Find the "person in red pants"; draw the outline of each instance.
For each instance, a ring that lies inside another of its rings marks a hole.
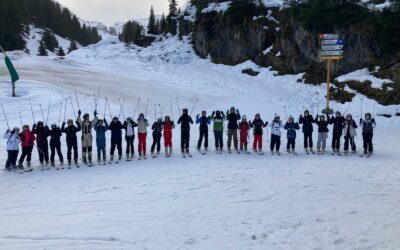
[[[253,128],[254,137],[253,148],[254,152],[257,152],[257,149],[259,154],[262,154],[262,142],[263,128],[267,126],[269,122],[265,122],[265,124],[261,118],[260,119],[260,114],[256,114],[254,120],[249,122],[250,123],[250,127]]]
[[[173,121],[171,121],[170,116],[165,116],[165,120],[162,125],[163,129],[164,142],[165,150],[166,157],[170,157],[172,153],[172,129],[176,128],[175,127],[175,125]]]
[[[149,127],[149,123],[148,122],[145,118],[143,113],[140,113],[139,118],[137,121],[138,133],[138,145],[139,159],[143,158],[146,159],[146,143],[147,131],[147,127]]]
[[[239,122],[240,138],[240,151],[241,151],[245,150],[243,151],[247,152],[248,140],[248,130],[250,130],[250,125],[247,121],[247,118],[244,114],[240,123]]]

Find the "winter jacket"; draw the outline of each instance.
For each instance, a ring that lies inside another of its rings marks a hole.
[[[9,132],[6,132],[3,137],[3,138],[7,140],[6,144],[6,148],[7,150],[11,150],[18,151],[19,150],[19,146],[20,140],[18,134],[17,134],[13,131]]]
[[[224,124],[225,116],[222,112],[221,117],[218,118],[213,115],[211,118],[213,122],[213,131],[216,132],[223,132],[224,128]]]
[[[67,145],[73,145],[77,143],[77,135],[76,135],[80,130],[81,132],[81,128],[78,122],[76,122],[77,126],[73,126],[75,125],[65,127],[65,123],[62,124],[61,132],[66,134],[66,139]]]
[[[252,121],[250,121],[250,127],[253,128],[253,134],[256,135],[262,135],[263,133],[263,128],[267,126],[268,125],[268,121],[267,123],[262,122],[264,121],[260,119],[256,119]]]
[[[99,123],[96,123],[94,129],[96,132],[96,145],[101,146],[106,144],[106,133],[109,128],[108,122],[104,121],[104,125],[102,126],[99,125]]]
[[[175,126],[175,125],[173,121],[166,121],[162,122],[162,129],[164,130],[164,134],[166,132],[171,132],[173,128],[174,130]]]
[[[152,129],[153,130],[152,134],[154,137],[159,138],[162,136],[162,122],[155,122],[154,124],[153,122]]]
[[[32,131],[28,130],[29,131],[22,131],[19,135],[22,147],[30,147],[34,145],[34,140],[35,142],[36,138]]]
[[[271,126],[270,124],[271,130],[271,134],[278,136],[281,136],[281,128],[284,128],[284,126],[282,122],[281,121],[277,122],[276,121],[272,121]]]
[[[345,118],[343,116],[337,117],[332,116],[329,120],[329,124],[333,124],[333,131],[334,133],[338,133],[341,134],[342,132],[343,126],[343,122],[344,124]]]
[[[193,121],[191,117],[187,114],[182,114],[182,115],[179,119],[177,123],[177,124],[181,124],[181,131],[186,131],[190,130],[190,124],[193,124]]]
[[[343,125],[343,134],[344,136],[348,136],[353,137],[357,135],[356,130],[357,126],[358,127],[355,121],[354,120],[348,121],[346,119]]]
[[[132,123],[128,123],[126,120],[123,125],[125,130],[126,130],[126,136],[131,136],[135,135],[135,133],[134,128],[138,126],[136,122],[132,121],[130,122]]]
[[[315,122],[314,118],[310,115],[304,117],[302,116],[300,116],[299,120],[299,124],[303,124],[302,127],[302,132],[305,133],[312,133],[313,131],[313,127],[312,123],[316,123]]]
[[[250,125],[247,121],[243,121],[239,123],[239,130],[241,131],[245,131],[247,133],[251,126]]]
[[[241,118],[240,114],[238,113],[228,113],[226,116],[226,120],[228,120],[228,129],[238,129],[238,120],[242,119]]]
[[[57,127],[56,129],[53,129],[49,131],[50,141],[50,145],[60,145],[61,143],[61,139],[60,139],[62,135],[61,129]]]
[[[142,119],[144,120],[138,119],[137,121],[138,133],[143,134],[147,134],[147,127],[149,127],[149,123],[148,123],[147,119]]]
[[[319,120],[318,115],[315,120],[316,125],[317,123],[318,128],[318,132],[321,133],[325,133],[329,132],[328,125],[329,125],[329,121],[326,120],[324,121]]]
[[[210,117],[206,117],[202,116],[200,117],[196,117],[196,124],[200,124],[199,127],[200,131],[208,131],[208,125],[212,124],[211,123],[211,119]]]
[[[47,138],[49,135],[49,129],[47,126],[43,127],[37,127],[34,124],[32,132],[35,134],[36,134],[36,140],[38,145],[41,146],[46,146],[48,145],[48,141]]]
[[[97,122],[98,120],[96,116],[92,121],[86,120],[82,120],[80,116],[77,118],[77,122],[81,128],[82,134],[90,134],[92,129]]]
[[[292,123],[287,122],[285,125],[284,129],[288,130],[287,131],[287,138],[290,139],[296,138],[297,136],[296,130],[299,130],[300,128],[299,124],[297,123],[292,122]]]
[[[115,122],[117,123],[112,122],[109,124],[108,129],[109,130],[111,131],[111,140],[121,140],[122,138],[122,129],[124,129],[124,128],[123,124],[119,121]]]
[[[376,126],[375,119],[371,118],[373,119],[366,120],[362,120],[361,118],[361,123],[360,123],[363,133],[368,133],[373,134],[373,130]]]

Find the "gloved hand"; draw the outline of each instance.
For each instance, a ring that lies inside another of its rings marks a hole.
[[[81,110],[78,110],[78,116],[81,116]]]
[[[236,108],[236,113],[239,114],[240,114],[239,110],[237,109]]]
[[[94,110],[94,116],[96,117],[98,113],[96,112],[98,111]]]
[[[62,126],[65,126],[66,123],[64,122],[63,121]]]
[[[364,121],[362,120],[364,119],[360,118],[360,124]]]
[[[35,129],[37,125],[35,124],[33,124],[32,128]]]

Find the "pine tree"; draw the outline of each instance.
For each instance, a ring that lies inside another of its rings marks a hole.
[[[157,29],[156,20],[154,12],[153,6],[151,6],[149,19],[147,29],[147,33],[150,34],[157,34]]]
[[[61,57],[65,56],[65,53],[62,47],[60,45],[57,52],[57,56]]]
[[[68,53],[72,52],[73,51],[78,49],[77,45],[75,41],[71,39],[70,42],[69,48],[68,49]]]
[[[38,50],[38,54],[36,55],[41,56],[48,56],[48,54],[44,43],[43,40],[41,40],[39,46]]]
[[[168,16],[172,17],[176,17],[178,13],[178,4],[176,0],[169,0],[169,14]]]
[[[167,25],[167,31],[173,34],[174,36],[176,33],[176,24],[177,26],[176,18],[178,14],[177,3],[177,1],[175,0],[169,0],[169,13],[166,19]]]
[[[46,48],[50,51],[55,52],[55,51],[59,46],[58,41],[54,35],[53,33],[48,30],[45,30],[44,34],[43,32],[42,41],[43,41]]]
[[[162,33],[166,33],[167,31],[167,24],[166,19],[164,14],[163,12],[160,20],[160,32]]]
[[[140,24],[135,21],[128,21],[123,27],[122,33],[119,35],[119,39],[125,43],[128,44],[135,44],[139,45],[142,43],[144,35],[143,28]]]

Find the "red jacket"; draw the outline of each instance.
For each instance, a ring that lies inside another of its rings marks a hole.
[[[248,122],[247,121],[245,122],[240,122],[239,126],[240,132],[241,135],[247,137],[248,133],[248,131],[250,128],[250,126]]]
[[[29,130],[27,131],[23,131],[20,133],[19,133],[21,144],[22,147],[26,147],[33,146],[36,139],[35,135]]]

